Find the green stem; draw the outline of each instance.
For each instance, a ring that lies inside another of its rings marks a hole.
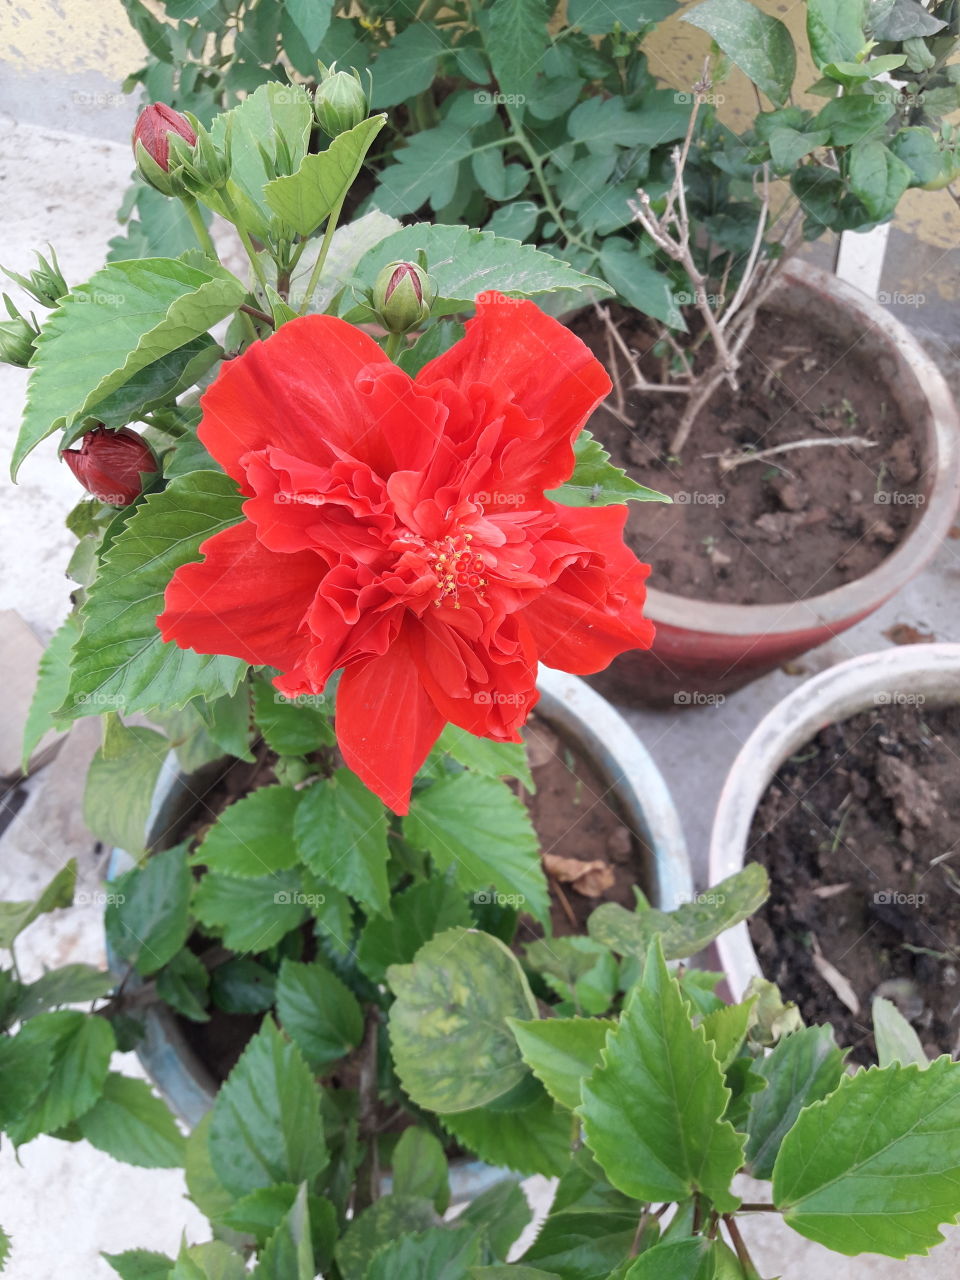
[[[261,287],[266,291],[267,281],[263,266],[256,252],[249,235],[241,224],[239,215],[235,205],[225,187],[221,194],[222,201],[229,217],[236,229],[252,267],[257,280]]]
[[[403,335],[396,333],[391,333],[387,335],[385,343],[385,353],[391,361],[396,362],[396,359],[403,345]]]
[[[215,260],[219,261],[219,255],[198,207],[196,200],[192,195],[184,194],[181,199],[192,228],[202,249]]]
[[[323,269],[346,195],[346,192],[328,216],[323,239],[318,256],[310,275],[302,305],[298,314],[303,315],[307,313]]]
[[[507,104],[505,108],[509,118],[513,133],[513,139],[524,152],[532,168],[546,208],[567,242],[581,248],[593,258],[597,256],[596,250],[569,228],[559,208],[554,199],[544,175],[542,161],[529,139],[513,107]]]

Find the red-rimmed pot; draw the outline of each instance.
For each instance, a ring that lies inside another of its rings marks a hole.
[[[906,421],[914,424],[923,450],[924,501],[916,521],[900,544],[871,572],[843,586],[810,598],[777,604],[737,605],[679,596],[657,589],[655,556],[646,612],[656,627],[656,638],[651,651],[634,651],[617,658],[609,670],[593,681],[609,696],[648,705],[695,705],[698,695],[728,693],[842,633],[872,613],[921,572],[937,550],[955,518],[960,492],[960,415],[945,378],[914,336],[879,304],[831,274],[798,260],[786,265],[771,305],[787,315],[804,315],[875,363],[877,374]]]

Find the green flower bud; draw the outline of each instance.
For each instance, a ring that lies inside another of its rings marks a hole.
[[[34,348],[34,342],[39,333],[38,328],[20,313],[8,295],[4,294],[3,300],[11,320],[0,323],[0,362],[22,367],[28,367]]]
[[[173,134],[169,134],[169,163],[171,176],[175,175],[186,191],[193,195],[202,195],[206,192],[220,190],[226,186],[230,172],[230,138],[229,121],[223,144],[219,146],[196,118],[188,113],[187,117],[196,138],[192,144],[186,138]]]
[[[48,307],[54,307],[60,299],[70,291],[61,273],[55,253],[50,246],[52,265],[37,251],[38,266],[27,277],[5,268],[0,267],[9,278],[18,284],[39,303]]]
[[[315,93],[314,107],[317,120],[322,130],[332,138],[360,124],[367,116],[369,107],[367,94],[363,88],[359,74],[354,69],[349,72],[336,71],[334,62],[328,71],[323,72],[321,83]]]
[[[423,324],[429,316],[436,293],[432,280],[424,269],[412,263],[400,261],[391,263],[384,267],[378,275],[373,288],[371,304],[383,326],[391,333],[403,334]]]

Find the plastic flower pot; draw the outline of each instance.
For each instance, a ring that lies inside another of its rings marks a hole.
[[[880,607],[923,569],[939,547],[953,521],[960,496],[960,414],[945,379],[913,335],[880,305],[837,277],[800,260],[786,265],[773,305],[786,314],[807,317],[811,323],[839,337],[875,363],[876,373],[906,421],[914,425],[926,457],[926,491],[918,519],[902,542],[875,568],[862,577],[818,596],[776,604],[737,605],[679,596],[657,589],[655,553],[645,612],[656,625],[656,637],[651,651],[634,651],[618,657],[597,683],[609,695],[650,705],[695,705],[696,694],[729,693],[848,629]]]
[[[659,770],[629,725],[602,696],[577,677],[541,667],[538,682],[541,698],[535,711],[561,738],[578,747],[609,786],[627,821],[650,852],[650,865],[642,869],[653,905],[669,910],[692,897],[692,877],[680,819]],[[216,1095],[215,1080],[187,1041],[175,1016],[166,1006],[148,1006],[143,1016],[145,1032],[136,1052],[150,1077],[176,1113],[192,1128],[210,1108]],[[147,826],[149,848],[164,848],[179,819],[218,772],[216,764],[186,776],[171,752],[161,769]],[[474,1195],[503,1174],[477,1162],[460,1162],[453,1186],[456,1196]],[[113,849],[107,876],[111,881],[132,865],[133,859],[125,850]]]
[[[715,883],[743,868],[754,812],[780,766],[825,727],[877,706],[883,700],[877,695],[921,694],[931,708],[960,703],[960,644],[921,644],[894,648],[844,661],[809,680],[776,705],[755,728],[734,761],[718,801],[709,853],[709,883]],[[716,944],[721,964],[734,999],[740,999],[751,978],[762,974],[745,922],[721,935]]]

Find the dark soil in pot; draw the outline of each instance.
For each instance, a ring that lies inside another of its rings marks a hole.
[[[924,441],[901,411],[872,363],[858,355],[854,333],[848,343],[818,330],[815,314],[808,320],[761,312],[741,368],[737,393],[724,384],[701,411],[684,450],[682,462],[669,456],[669,445],[684,407],[683,395],[625,391],[622,409],[629,426],[603,406],[588,424],[613,457],[635,480],[675,497],[673,507],[632,503],[626,538],[635,553],[654,564],[654,586],[674,594],[721,603],[767,604],[818,595],[859,578],[877,566],[904,537],[917,518],[924,494]],[[648,382],[664,382],[666,369],[642,315],[614,306],[610,313]],[[577,315],[571,325],[626,388],[634,379],[621,353],[613,356],[605,324],[594,311]],[[875,442],[872,448],[820,445],[745,464],[722,475],[717,457],[809,439],[824,440],[856,436]]]
[[[757,810],[750,835],[750,856],[768,867],[772,888],[770,899],[749,924],[762,971],[798,1006],[806,1023],[829,1021],[857,1063],[875,1062],[870,1007],[875,994],[892,999],[913,1024],[929,1054],[956,1053],[960,1045],[960,707],[938,709],[895,700],[827,728],[782,766]],[[855,1014],[840,997],[845,978],[861,1007]]]
[[[539,837],[550,889],[552,931],[555,936],[585,933],[587,916],[602,902],[614,901],[632,909],[635,904],[634,883],[648,891],[649,854],[641,840],[625,822],[617,800],[588,757],[574,741],[558,735],[544,720],[533,714],[525,731],[535,794],[517,785]],[[273,766],[276,757],[261,744],[254,765],[237,761],[224,770],[164,843],[188,840],[195,845],[227,806],[253,789],[276,782]],[[217,1082],[225,1079],[259,1025],[262,1015],[230,1013],[212,1006],[210,1021],[200,1023],[176,1017],[186,1039]],[[543,927],[526,915],[519,916],[514,944],[522,955],[523,944],[543,936]],[[325,750],[315,756],[319,772],[331,772],[341,762],[335,751]],[[316,946],[310,923],[303,926],[304,961],[315,957]],[[209,950],[211,940],[197,937],[190,944],[199,953]]]

